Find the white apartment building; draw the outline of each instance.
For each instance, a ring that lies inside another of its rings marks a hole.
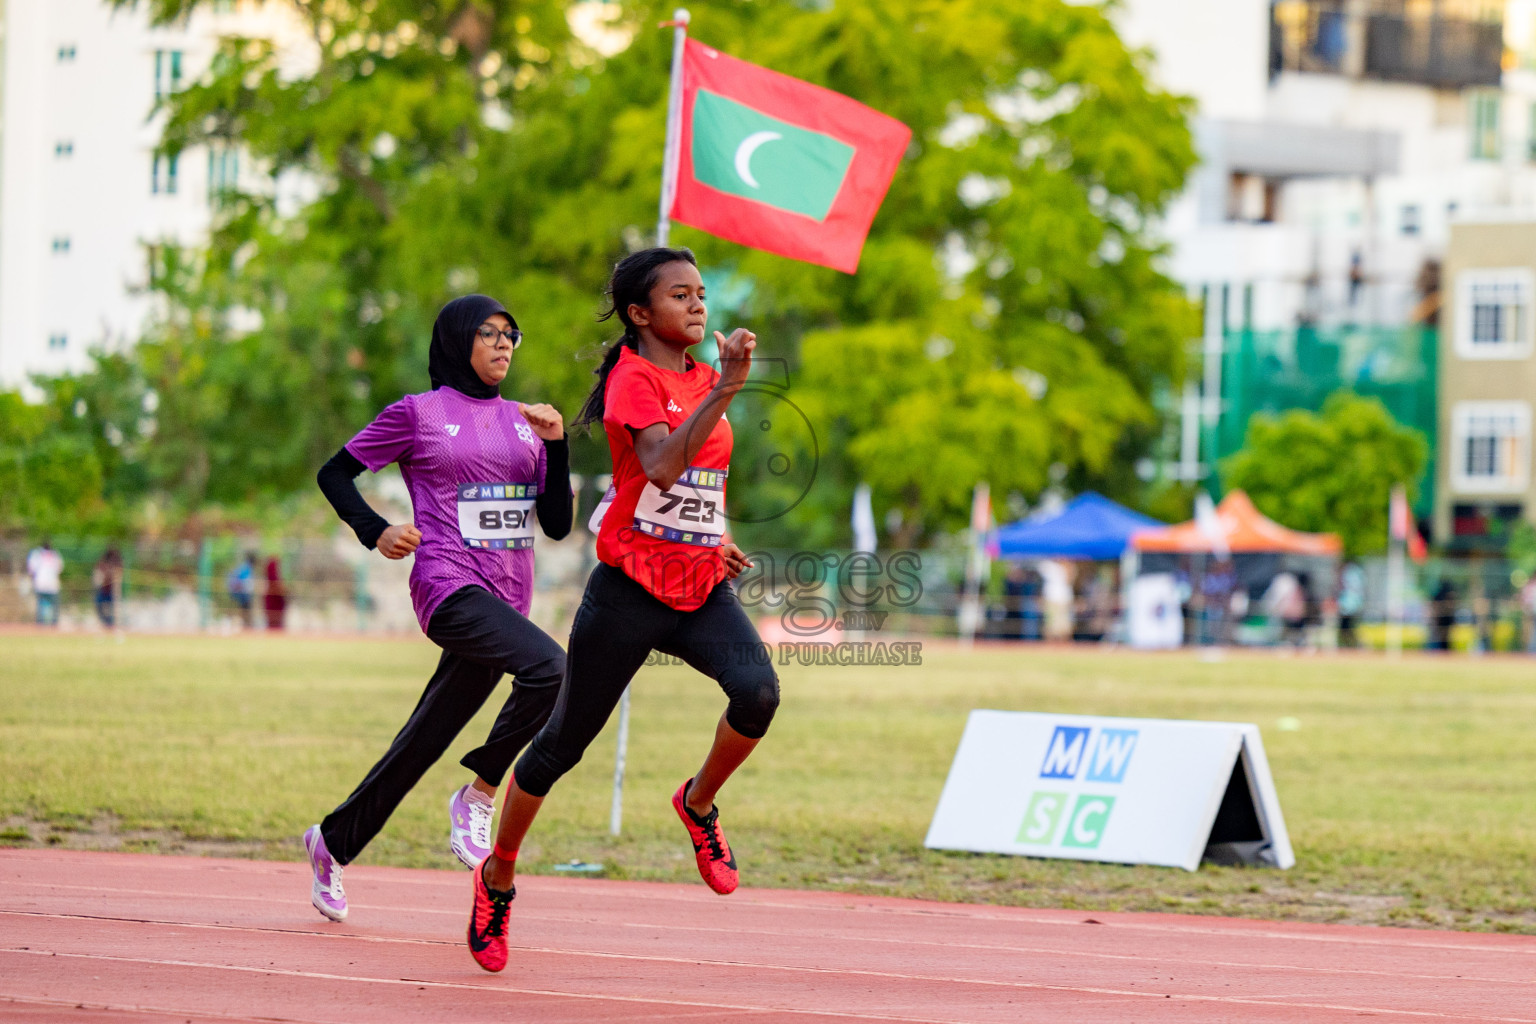
[[[1390,329],[1439,323],[1438,364],[1456,356],[1442,344],[1458,293],[1443,266],[1454,223],[1529,219],[1536,211],[1536,0],[1127,0],[1115,18],[1128,43],[1151,51],[1156,81],[1197,101],[1194,130],[1202,161],[1162,226],[1173,251],[1169,270],[1196,296],[1207,299],[1197,378],[1186,382],[1180,404],[1177,457],[1160,471],[1178,480],[1210,480],[1219,459],[1241,445],[1248,415],[1258,407],[1317,402],[1328,390],[1344,384],[1385,398],[1395,415],[1436,438],[1432,462],[1421,483],[1420,514],[1439,506],[1457,441],[1434,406],[1442,404],[1418,332]],[[1439,541],[1449,518],[1435,516]]]
[[[1193,288],[1224,288],[1227,327],[1290,328],[1299,322],[1397,325],[1408,321],[1422,298],[1424,263],[1442,258],[1454,219],[1506,210],[1536,210],[1536,2],[1518,0],[1128,0],[1118,21],[1129,44],[1151,49],[1159,82],[1198,101],[1195,131],[1203,162],[1164,226],[1175,249],[1172,273]]]
[[[92,349],[133,343],[149,311],[147,245],[165,241],[191,246],[207,236],[217,192],[248,172],[236,152],[187,151],[174,160],[153,157],[166,115],[153,113],[158,98],[191,83],[207,69],[220,36],[232,34],[299,44],[301,28],[289,4],[256,0],[221,0],[175,27],[150,27],[147,4],[115,11],[103,0],[3,0],[0,4],[0,91],[0,377],[0,388],[21,387],[32,373],[54,374],[87,368]]]

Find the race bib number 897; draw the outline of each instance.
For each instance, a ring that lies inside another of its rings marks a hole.
[[[699,546],[714,547],[721,544],[726,526],[724,498],[727,470],[690,467],[673,487],[665,491],[648,482],[636,505],[634,526],[637,530],[665,540]]]
[[[507,483],[471,483],[459,485],[457,507],[459,531],[466,547],[485,549],[520,549],[532,547],[534,543],[533,526],[535,498],[538,492],[538,485]]]

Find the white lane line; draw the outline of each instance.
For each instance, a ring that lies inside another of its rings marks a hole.
[[[1290,997],[1252,998],[1126,990],[1101,987],[916,974],[853,968],[813,967],[755,963],[695,957],[675,957],[564,949],[509,943],[510,950],[549,955],[697,967],[702,966],[741,970],[855,977],[928,984],[965,985],[1033,991],[1051,991],[1150,998],[1168,998],[1239,1005],[1288,1006],[1452,1020],[1507,1022],[1514,1024],[1536,1024],[1536,1019],[1462,1014],[1368,1006],[1299,1002]],[[370,937],[366,940],[388,944],[455,947],[459,944],[440,940]],[[144,962],[206,967],[220,969],[223,965],[150,960]],[[268,968],[267,973],[284,973],[308,977],[309,973]],[[57,954],[114,959],[120,958],[97,954]],[[46,956],[46,952],[12,948],[0,952],[36,952]],[[193,927],[243,930],[229,926],[189,926]],[[229,970],[264,970],[230,966]],[[710,1002],[686,1005],[717,1006]],[[753,1009],[745,1006],[722,1008]],[[1298,998],[1307,998],[1306,994],[1296,993]],[[807,1013],[831,1011],[794,1011]],[[312,933],[282,933],[308,935]]]
[[[179,1024],[187,1018],[229,1021],[235,1024],[355,1024],[352,1018],[331,1019],[308,1017],[301,1018],[252,1015],[235,1015],[203,1010],[196,1011],[138,1004],[123,1004],[75,1000],[0,995],[0,1004],[88,1009],[86,1010],[152,1014],[176,1018],[175,1024]],[[691,1013],[679,1013],[674,1009],[669,1009],[664,1019],[650,1014],[630,1020],[662,1020],[671,1021],[704,1017],[719,1020],[719,1010],[709,1009]]]
[[[1482,933],[1449,933],[1466,936],[1465,941],[1438,941],[1419,938],[1408,939],[1389,934],[1367,936],[1356,934],[1302,934],[1270,927],[1274,922],[1254,920],[1255,927],[1216,928],[1187,919],[1157,922],[1116,920],[1112,917],[1093,926],[1107,929],[1191,935],[1271,939],[1303,943],[1320,943],[1394,949],[1423,949],[1536,956],[1536,937],[1486,936]],[[787,899],[753,897],[751,889],[742,889],[735,906],[794,910],[804,913],[910,916],[958,923],[984,921],[1026,926],[1080,927],[1095,911],[1073,912],[1073,919],[1062,919],[1060,911],[1045,911],[1053,917],[1034,917],[1035,908],[989,908],[973,905],[907,907],[853,903],[835,907]],[[646,883],[626,882],[619,898],[674,904],[681,899],[691,904],[718,906],[717,899],[676,892],[643,892],[629,887]],[[20,884],[87,891],[118,892],[175,899],[186,895],[180,892],[143,889],[119,889],[63,883],[31,881]],[[559,879],[561,891],[602,897],[609,913],[617,901],[612,892],[604,892],[601,881]],[[461,886],[458,882],[408,877],[388,880],[390,884],[400,883],[446,889],[451,885],[456,896]],[[434,914],[457,913],[432,908],[355,904],[368,909]],[[271,897],[243,896],[221,893],[200,896],[209,900],[240,900],[271,903]],[[864,941],[865,936],[833,936],[823,938]],[[849,900],[895,898],[846,895]],[[369,885],[386,883],[369,880]],[[828,892],[829,898],[842,895]],[[655,883],[659,888],[669,883]],[[999,913],[1000,909],[1015,913]]]
[[[1536,979],[1513,979],[1466,975],[1426,974],[1356,968],[1338,968],[1252,961],[1229,961],[1146,954],[1122,954],[1044,946],[1006,945],[874,936],[863,936],[858,942],[914,947],[932,947],[1136,963],[1148,966],[1170,963],[1183,967],[1285,972],[1341,977],[1366,977],[1452,983],[1536,986]],[[112,921],[121,923],[280,934],[404,944],[457,945],[454,941],[270,926],[197,923],[139,917],[57,913],[0,909],[0,914],[42,918]],[[634,922],[618,922],[624,928],[762,936],[780,938],[808,938],[804,933],[780,929],[738,928]],[[530,946],[518,946],[527,951],[648,959],[643,955]],[[528,914],[521,919],[582,925],[590,923],[587,918]],[[819,969],[724,960],[703,961],[728,966],[761,966],[767,969]],[[898,975],[921,980],[940,980],[924,975]],[[977,984],[995,984],[980,979]],[[818,942],[828,937],[815,936]],[[458,912],[434,911],[443,914]]]
[[[125,1012],[178,1017],[184,1020],[189,1017],[232,1021],[238,1024],[254,1024],[277,1021],[281,1024],[333,1024],[319,1019],[234,1015],[205,1011],[191,1011],[131,1004],[119,1004],[68,999],[63,1000],[9,995],[0,995],[0,1004],[76,1008],[97,1011]]]
[[[530,995],[638,1005],[677,1006],[756,1013],[781,1013],[814,1018],[819,1017],[873,1021],[901,1021],[910,1024],[973,1024],[967,1020],[804,1009],[793,1007],[761,1006],[663,998],[652,998],[512,987],[499,985],[458,983],[415,978],[394,979],[281,969],[273,967],[260,968],[191,961],[0,948],[0,953],[79,959],[165,967],[175,967],[366,984],[421,987],[526,996]],[[1524,1020],[1514,1024],[1531,1024]]]
[[[1055,946],[1022,946],[874,936],[863,936],[858,941],[908,946],[929,946],[941,948],[1040,955],[1053,955],[1117,961],[1128,961],[1146,964],[1175,963],[1181,966],[1286,971],[1332,975],[1354,975],[1431,981],[1526,985],[1536,986],[1536,978],[1503,979],[1464,975],[1436,975],[1353,968],[1322,967],[1254,961],[1226,961],[1146,954],[1124,954],[1068,949]],[[755,935],[780,938],[808,938],[804,933],[777,929],[741,928],[632,922],[621,922],[623,927],[635,929],[650,928],[691,932],[715,932],[732,935]],[[817,935],[816,940],[821,941],[828,937]]]

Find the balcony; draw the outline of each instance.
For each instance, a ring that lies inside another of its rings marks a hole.
[[[1498,86],[1501,80],[1503,30],[1501,6],[1472,0],[1278,0],[1271,7],[1271,73],[1286,71],[1329,74],[1415,84],[1446,89]]]
[[[1496,87],[1500,84],[1503,49],[1503,27],[1501,22],[1477,21],[1439,17],[1411,18],[1388,14],[1374,14],[1367,17],[1364,68],[1365,76],[1390,81],[1407,82],[1451,89],[1488,86]]]

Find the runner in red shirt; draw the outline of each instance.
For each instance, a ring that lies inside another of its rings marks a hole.
[[[729,698],[711,749],[695,777],[682,783],[671,802],[690,835],[701,876],[716,893],[730,894],[738,883],[736,863],[718,821],[714,796],[764,736],[778,705],[779,689],[771,658],[728,581],[751,565],[725,534],[724,502],[732,435],[724,413],[747,379],[756,336],[742,328],[718,339],[722,373],[699,365],[685,351],[704,340],[707,315],[702,280],[689,250],[658,248],[634,253],[616,266],[610,283],[611,311],[625,326],[624,336],[609,349],[577,424],[604,423],[615,470],[597,541],[598,560],[572,627],[562,688],[553,713],[514,767],[493,853],[474,874],[475,898],[467,939],[478,964],[499,971],[507,961],[506,927],[517,851],[551,786],[577,763],[652,650],[675,655],[716,680]]]

